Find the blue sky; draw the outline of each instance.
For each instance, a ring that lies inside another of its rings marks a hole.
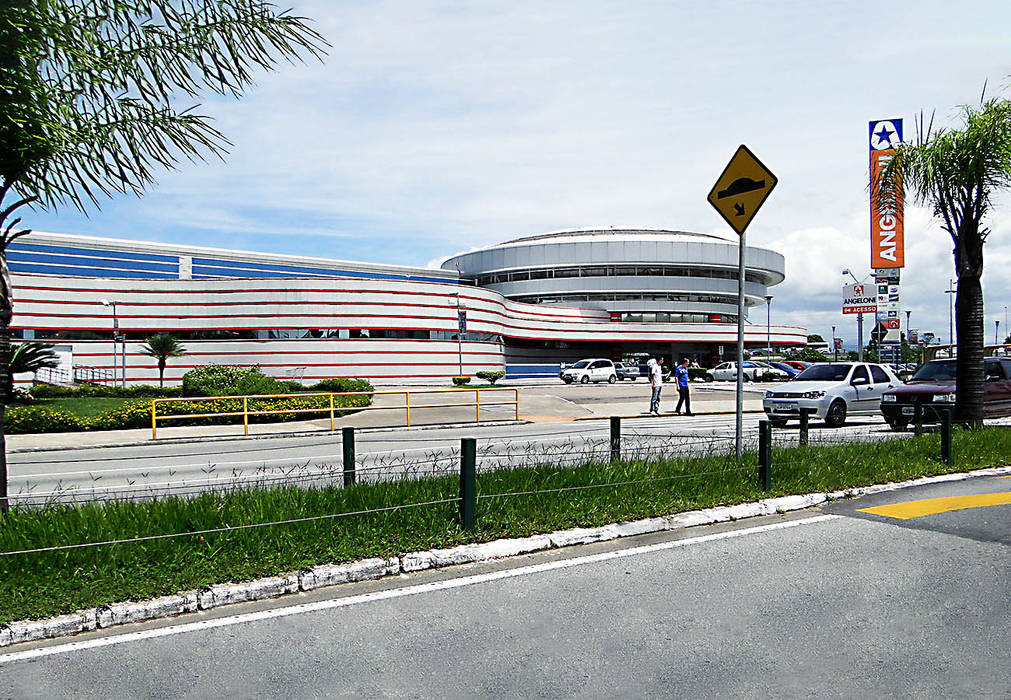
[[[296,0],[294,11],[312,18],[333,46],[323,64],[284,66],[260,80],[242,101],[206,97],[200,107],[235,144],[224,162],[191,163],[164,174],[143,198],[116,197],[85,217],[71,210],[29,213],[23,223],[39,230],[423,266],[455,252],[550,230],[588,226],[650,226],[735,236],[705,198],[735,147],[745,142],[779,178],[779,185],[748,230],[748,244],[774,248],[787,258],[787,281],[773,289],[772,323],[799,324],[828,337],[833,323],[849,344],[855,340],[855,318],[840,316],[842,268],[869,272],[867,121],[904,117],[908,138],[919,110],[936,110],[939,123],[955,124],[958,105],[977,101],[985,80],[991,93],[1009,95],[1011,4],[1004,1],[949,3],[595,1],[347,2]],[[912,310],[912,327],[948,336],[948,298],[943,292],[952,276],[951,242],[923,208],[907,207],[903,308]],[[996,200],[984,280],[987,339],[1011,302],[1011,196]],[[751,320],[764,323],[766,310],[758,308]]]

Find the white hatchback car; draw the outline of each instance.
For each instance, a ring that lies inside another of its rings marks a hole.
[[[784,380],[788,378],[787,373],[776,368],[755,362],[745,361],[742,365],[742,371],[743,381],[761,381],[767,374],[778,380]],[[736,381],[737,366],[735,362],[724,362],[707,371],[705,377],[705,381]]]
[[[879,415],[882,394],[889,389],[899,386],[903,383],[887,365],[864,363],[824,363],[812,365],[783,387],[767,391],[764,396],[763,407],[773,425],[784,425],[788,420],[799,418],[801,408],[809,409],[811,417],[823,419],[828,426],[834,427],[841,426],[849,415]]]
[[[567,384],[577,382],[585,384],[591,382],[607,382],[613,384],[618,380],[614,362],[608,359],[584,359],[560,371],[559,376]]]

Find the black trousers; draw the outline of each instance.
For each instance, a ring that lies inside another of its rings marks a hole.
[[[690,405],[690,394],[689,387],[679,385],[678,388],[679,394],[679,398],[675,412],[677,413],[681,412],[682,404],[684,405],[686,414],[691,414],[692,412]]]

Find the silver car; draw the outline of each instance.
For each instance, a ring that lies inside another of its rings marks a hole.
[[[582,359],[569,367],[562,369],[559,374],[560,378],[567,384],[576,382],[585,384],[591,382],[607,382],[613,384],[618,380],[614,364],[610,359]]]
[[[848,415],[879,415],[882,393],[903,383],[887,365],[867,363],[824,363],[814,365],[805,370],[782,388],[766,391],[763,401],[763,409],[773,425],[781,426],[791,419],[798,419],[802,408],[810,410],[809,417],[825,420],[827,426],[835,427],[843,425]]]

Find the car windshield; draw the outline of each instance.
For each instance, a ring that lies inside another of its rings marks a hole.
[[[796,381],[844,381],[850,370],[850,365],[824,364],[826,365],[814,365],[806,369],[795,378]]]
[[[572,368],[586,368],[590,364],[591,360],[581,360],[572,365]]]
[[[955,380],[956,376],[956,362],[952,361],[944,361],[942,362],[929,362],[922,367],[914,375],[913,380],[920,381],[938,381]]]

